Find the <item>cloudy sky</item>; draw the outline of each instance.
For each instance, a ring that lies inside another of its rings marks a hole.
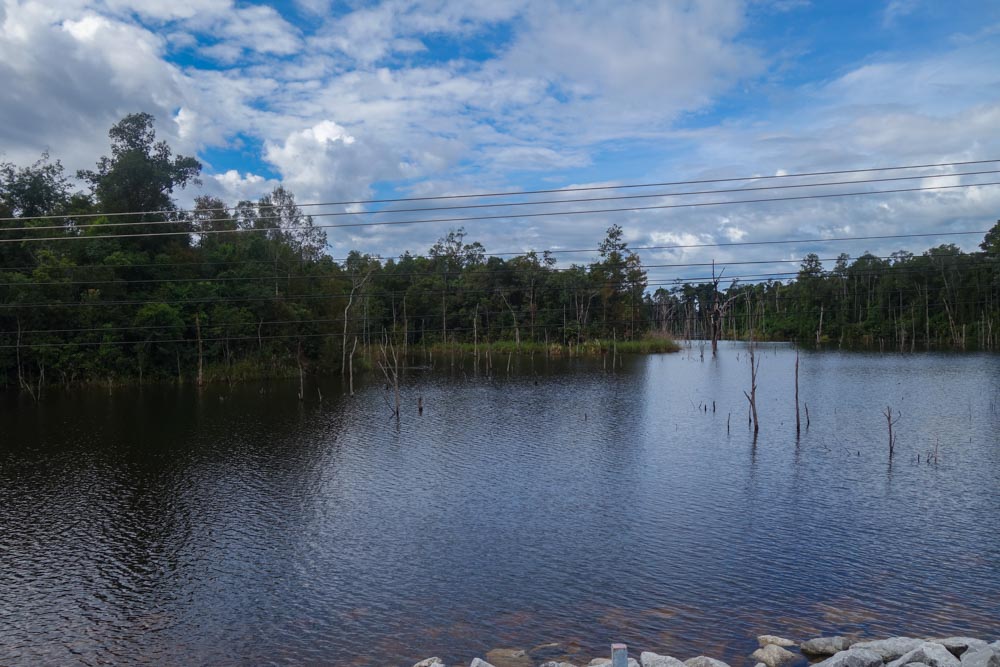
[[[667,181],[1000,158],[1000,4],[986,1],[868,0],[537,1],[517,0],[294,0],[279,4],[209,0],[0,0],[0,161],[28,164],[46,148],[72,172],[108,152],[107,128],[127,113],[144,110],[156,116],[158,134],[182,154],[195,155],[205,164],[204,186],[178,194],[181,205],[206,192],[231,201],[258,196],[283,182],[301,203]],[[611,222],[620,223],[635,246],[989,229],[1000,215],[1000,185],[975,188],[864,197],[460,223],[490,251],[594,248]],[[646,264],[797,258],[813,250],[822,257],[908,249],[918,252],[942,241],[973,249],[982,236],[642,252]],[[340,258],[350,247],[391,256],[405,249],[421,252],[459,222],[408,226],[330,229],[330,253]],[[1000,174],[879,184],[885,188],[1000,181]],[[702,275],[696,269],[660,268],[651,277]],[[655,205],[678,199],[598,203],[600,207]],[[728,275],[763,271],[756,266],[728,268]],[[683,200],[706,201],[735,196],[726,194]],[[345,207],[316,207],[313,212],[337,212]],[[1000,162],[964,170],[1000,169]],[[346,218],[316,218],[326,225]]]

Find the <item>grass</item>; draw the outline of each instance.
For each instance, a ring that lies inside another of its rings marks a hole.
[[[488,350],[491,354],[544,355],[547,351],[550,356],[598,356],[602,354],[610,354],[615,348],[619,354],[645,354],[670,353],[679,351],[680,347],[673,339],[662,336],[647,336],[637,340],[616,341],[607,339],[591,339],[580,344],[565,345],[551,342],[547,346],[544,342],[522,341],[519,345],[510,339],[478,344],[480,355]],[[457,342],[443,343],[439,342],[431,345],[429,349],[433,353],[448,353],[473,354],[478,348],[470,342]]]

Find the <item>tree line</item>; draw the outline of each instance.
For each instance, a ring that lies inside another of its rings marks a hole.
[[[346,366],[348,350],[372,348],[386,337],[403,346],[511,341],[517,346],[582,344],[603,339],[638,340],[649,327],[645,301],[646,275],[638,255],[628,250],[620,227],[612,226],[600,247],[600,260],[558,271],[553,256],[531,252],[511,258],[488,256],[481,243],[469,241],[462,229],[450,231],[424,254],[385,259],[354,251],[339,263],[326,254],[327,236],[296,203],[293,193],[281,187],[255,201],[241,201],[231,208],[215,197],[197,196],[193,211],[180,211],[172,197],[177,189],[198,183],[201,165],[195,158],[175,155],[166,143],[156,140],[152,116],[143,113],[126,116],[110,130],[111,154],[97,159],[96,168],[75,174],[90,192],[74,192],[60,162],[46,155],[28,167],[0,164],[0,302],[0,383],[33,391],[47,383],[117,382],[169,378],[196,380],[287,374],[304,367],[311,371],[335,371]]]
[[[827,270],[816,254],[806,255],[793,281],[769,280],[750,284],[732,280],[724,287],[722,273],[710,281],[658,289],[651,295],[651,317],[656,328],[679,336],[716,341],[721,338],[806,341],[818,344],[858,345],[907,351],[918,348],[993,349],[1000,347],[1000,221],[986,234],[978,252],[966,253],[953,244],[939,245],[918,255],[899,250],[886,259],[867,252],[853,260],[843,252]]]
[[[552,254],[530,252],[507,258],[492,256],[460,228],[439,239],[425,254],[384,258],[353,251],[339,263],[328,255],[326,234],[282,186],[255,201],[242,201],[231,207],[214,197],[198,196],[192,211],[179,210],[173,198],[176,190],[199,183],[201,164],[156,140],[152,115],[127,115],[110,130],[110,154],[75,175],[89,190],[75,193],[61,163],[45,155],[31,166],[0,165],[0,385],[37,393],[46,385],[157,380],[202,381],[344,370],[357,350],[372,350],[387,341],[404,348],[502,344],[525,350],[569,348],[603,350],[650,336],[747,337],[852,341],[995,346],[998,329],[998,224],[984,240],[981,253],[964,253],[954,246],[940,246],[917,257],[900,252],[887,261],[866,254],[853,261],[844,256],[827,272],[814,255],[806,258],[795,281],[721,285],[723,279],[660,288],[651,293],[641,258],[625,243],[620,226],[610,226],[593,263],[557,267]]]

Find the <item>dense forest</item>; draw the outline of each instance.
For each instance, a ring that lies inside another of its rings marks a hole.
[[[194,158],[175,155],[166,142],[156,141],[151,115],[131,114],[110,129],[111,153],[75,176],[90,192],[75,192],[59,161],[45,155],[28,167],[0,163],[0,385],[39,394],[46,384],[172,380],[197,382],[307,372],[338,372],[388,344],[407,349],[502,345],[514,351],[606,351],[612,346],[628,349],[669,349],[669,337],[789,339],[879,345],[905,349],[921,346],[996,347],[1000,321],[1000,222],[987,234],[978,253],[964,253],[954,246],[939,246],[918,257],[901,251],[887,260],[866,254],[854,260],[844,255],[827,271],[814,254],[805,258],[794,280],[757,283],[710,281],[650,289],[641,258],[624,243],[621,227],[611,225],[592,264],[559,267],[550,253],[495,257],[460,229],[449,232],[424,254],[385,259],[355,252],[338,262],[327,254],[326,234],[281,186],[257,201],[242,201],[231,207],[213,197],[199,196],[192,211],[177,208],[174,191],[197,184],[202,165]]]

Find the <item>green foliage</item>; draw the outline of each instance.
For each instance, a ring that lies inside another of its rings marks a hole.
[[[27,168],[0,164],[0,213],[26,242],[0,244],[0,387],[38,386],[40,378],[61,383],[194,380],[199,368],[208,382],[338,371],[357,340],[356,369],[365,368],[385,336],[404,348],[509,354],[594,354],[675,351],[672,337],[707,336],[714,307],[725,304],[715,322],[725,336],[909,345],[913,343],[996,346],[1000,332],[999,223],[985,236],[981,253],[964,253],[954,246],[939,246],[917,256],[901,251],[887,261],[866,253],[853,261],[843,254],[828,272],[814,254],[806,257],[794,282],[681,284],[647,293],[646,271],[617,224],[609,228],[594,263],[558,268],[550,254],[530,252],[511,258],[491,257],[461,229],[450,231],[420,257],[407,253],[389,260],[352,251],[341,265],[326,255],[326,237],[285,188],[230,208],[216,198],[197,197],[193,212],[178,211],[172,199],[174,190],[196,182],[201,165],[156,141],[152,116],[132,113],[112,128],[110,154],[80,176],[92,186],[90,195],[70,194],[60,164],[45,157]],[[39,220],[39,215],[86,216]]]
[[[727,304],[721,325],[725,336],[777,340],[802,340],[822,343],[857,344],[908,350],[917,347],[937,346],[997,348],[1000,341],[1000,282],[996,255],[990,251],[1000,233],[997,225],[982,243],[983,253],[964,253],[955,245],[947,244],[932,248],[919,256],[899,250],[885,260],[866,252],[855,260],[842,253],[831,271],[825,271],[817,255],[806,255],[794,282],[770,281],[753,285],[735,283],[715,293],[711,284],[679,285],[670,290],[659,288],[648,300],[655,328],[681,336],[708,337],[712,300]]]

